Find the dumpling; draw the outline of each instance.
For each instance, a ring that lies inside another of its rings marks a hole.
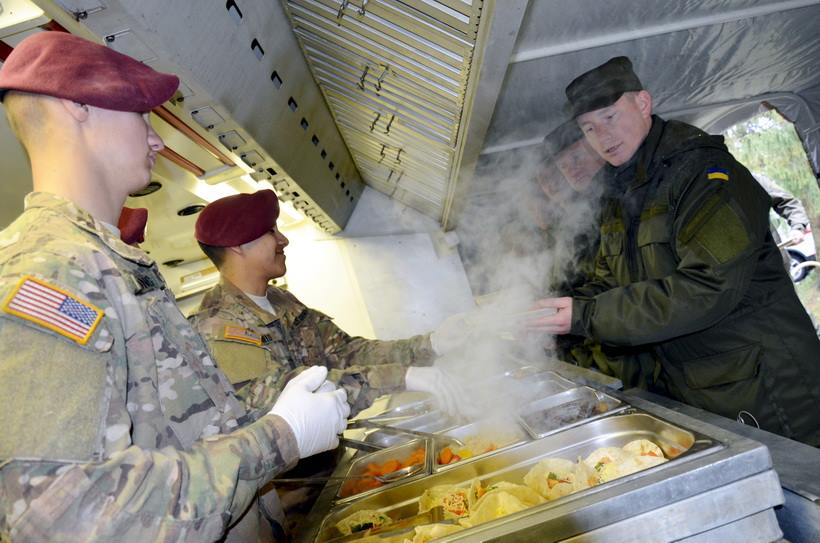
[[[391,518],[382,512],[374,510],[360,510],[345,518],[336,524],[337,529],[344,535],[349,535],[353,533],[360,532],[370,529],[386,525],[392,522]]]
[[[662,449],[654,443],[645,439],[639,439],[630,442],[623,446],[623,450],[641,456],[651,456],[661,458],[665,458]]]
[[[489,492],[478,501],[468,517],[460,520],[461,524],[466,527],[470,527],[497,519],[510,514],[529,508],[530,506],[511,493],[503,490],[498,490],[493,492]]]
[[[464,488],[453,485],[438,485],[424,491],[419,499],[419,513],[424,513],[440,505],[443,506],[445,518],[449,519],[462,517],[469,514],[469,489]]]
[[[540,494],[528,486],[502,481],[491,485],[486,489],[484,497],[494,492],[506,492],[515,496],[525,504],[529,506],[534,506],[542,503],[546,500]]]
[[[593,472],[585,466],[560,458],[549,458],[542,460],[524,476],[524,483],[548,500],[554,500],[572,493],[592,486],[598,482]]]
[[[404,543],[426,543],[432,540],[464,529],[463,527],[457,524],[442,524],[439,523],[416,527],[413,539],[405,539]]]
[[[610,481],[624,475],[623,470],[625,464],[636,455],[616,447],[604,447],[595,450],[584,460],[584,464],[593,469],[597,474],[599,479],[602,483]]]

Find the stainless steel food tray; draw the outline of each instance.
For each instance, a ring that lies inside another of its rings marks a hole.
[[[383,491],[393,486],[424,477],[432,472],[432,447],[429,441],[423,438],[413,440],[391,448],[359,456],[352,461],[345,475],[346,481],[337,488],[336,499],[337,503],[345,503],[362,498],[375,493]],[[402,461],[418,448],[423,448],[425,452],[424,465],[420,472],[395,482],[387,483],[380,487],[371,489],[348,496],[342,496],[345,486],[348,482],[359,479],[364,475],[368,465],[372,463],[381,464],[393,459]]]
[[[519,413],[519,420],[527,432],[535,439],[539,439],[557,432],[583,424],[622,411],[628,407],[618,399],[589,387],[584,386],[567,390],[557,394],[532,402],[526,409]]]
[[[472,436],[481,436],[496,442],[497,446],[494,450],[476,454],[459,462],[448,464],[438,464],[439,454],[445,446],[458,447],[443,441],[436,441],[434,445],[433,466],[434,471],[439,471],[451,469],[465,462],[475,461],[492,454],[497,454],[508,449],[530,441],[529,436],[513,417],[499,417],[484,420],[461,426],[442,432],[442,436],[454,437],[466,443]]]
[[[599,447],[612,446],[620,447],[632,440],[643,438],[656,442],[673,461],[543,504],[514,515],[537,514],[592,495],[599,494],[613,488],[638,488],[640,480],[655,481],[673,480],[687,471],[686,462],[721,449],[721,444],[707,437],[674,425],[648,414],[634,413],[603,418],[472,462],[457,464],[450,469],[388,488],[380,489],[350,503],[337,505],[324,520],[317,541],[323,542],[339,535],[335,528],[336,522],[361,509],[378,509],[396,519],[410,517],[418,512],[417,498],[428,488],[443,484],[456,484],[469,485],[474,478],[478,478],[486,485],[501,481],[521,483],[526,472],[542,458],[553,457],[575,460],[586,456]],[[493,524],[506,521],[500,519],[487,524]],[[685,484],[680,492],[687,492]],[[468,530],[459,534],[468,535]]]

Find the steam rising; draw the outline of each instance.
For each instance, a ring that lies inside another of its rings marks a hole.
[[[540,145],[507,152],[482,156],[465,208],[459,219],[458,232],[461,242],[460,250],[479,309],[466,328],[463,349],[440,361],[444,369],[457,377],[464,386],[469,400],[464,412],[471,418],[514,411],[539,393],[536,384],[517,368],[527,365],[546,370],[554,353],[554,337],[524,332],[520,313],[528,311],[535,300],[547,297],[568,295],[568,285],[579,281],[580,270],[576,256],[591,239],[597,239],[599,205],[602,188],[599,175],[581,193],[572,188],[551,160],[545,160],[545,147]]]

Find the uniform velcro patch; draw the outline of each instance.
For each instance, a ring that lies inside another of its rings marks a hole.
[[[86,344],[102,318],[103,312],[100,308],[79,299],[67,291],[31,276],[24,276],[2,306],[3,311],[39,325],[66,337],[82,345]]]
[[[714,167],[707,169],[707,178],[710,180],[719,180],[725,182],[729,180],[729,171],[723,168]]]
[[[243,327],[231,325],[225,325],[224,336],[227,339],[231,339],[246,342],[257,346],[261,346],[262,342],[260,334],[258,334],[249,329]]]

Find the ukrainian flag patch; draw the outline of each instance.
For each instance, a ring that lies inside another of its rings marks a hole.
[[[707,170],[707,178],[710,180],[717,180],[725,182],[729,180],[728,170],[723,168],[713,167]]]

